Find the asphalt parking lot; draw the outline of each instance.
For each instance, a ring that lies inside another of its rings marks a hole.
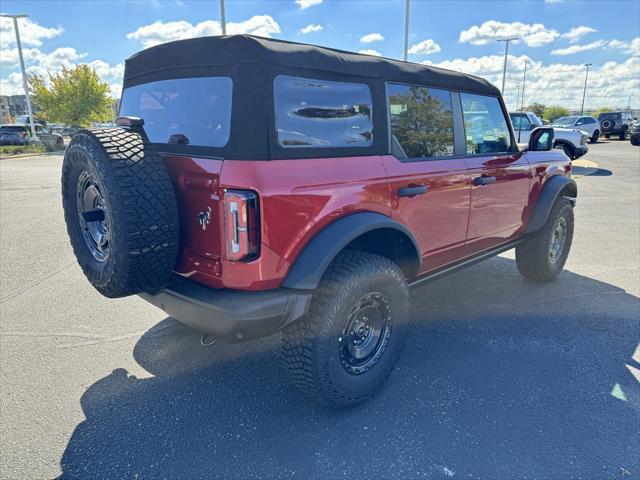
[[[518,276],[511,252],[420,288],[413,295],[415,325],[397,369],[379,394],[364,405],[344,411],[328,411],[313,404],[291,387],[278,357],[278,337],[237,345],[200,346],[199,336],[137,298],[107,300],[94,291],[77,267],[67,240],[59,193],[61,154],[0,161],[0,456],[1,479],[47,478],[128,479],[195,478],[511,478],[639,478],[640,467],[640,148],[615,140],[591,145],[589,155],[574,168],[579,187],[574,244],[565,272],[551,285],[530,284]]]

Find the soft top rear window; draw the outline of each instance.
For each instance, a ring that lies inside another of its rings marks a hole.
[[[220,148],[225,146],[229,140],[231,115],[233,81],[228,77],[196,77],[189,78],[165,80],[147,83],[126,88],[123,92],[119,115],[140,117],[144,119],[144,130],[152,143],[158,143],[212,147]]]
[[[621,113],[619,112],[603,112],[598,115],[598,119],[607,118],[619,118],[621,117]]]

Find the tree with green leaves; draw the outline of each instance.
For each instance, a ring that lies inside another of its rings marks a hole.
[[[524,109],[524,110],[528,112],[532,112],[536,114],[537,117],[542,118],[546,109],[546,105],[539,103],[534,103],[529,105]]]
[[[87,126],[92,122],[107,121],[113,119],[113,112],[111,106],[113,102],[109,95],[109,87],[107,83],[102,81],[94,69],[85,64],[80,64],[72,68],[64,68],[60,73],[48,75],[48,83],[43,76],[32,75],[28,78],[30,91],[34,103],[39,110],[39,115],[51,122],[57,122],[72,125]]]
[[[566,108],[559,105],[553,105],[546,108],[543,115],[544,119],[551,123],[557,119],[561,117],[568,116],[570,115],[570,111]]]

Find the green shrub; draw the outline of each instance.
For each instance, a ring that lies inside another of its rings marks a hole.
[[[47,151],[52,151],[41,145],[12,145],[8,146],[0,146],[0,157],[8,157],[13,155],[26,154],[28,153],[37,154],[43,153]]]

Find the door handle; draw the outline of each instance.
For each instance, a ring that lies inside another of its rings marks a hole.
[[[427,192],[427,185],[417,185],[419,186],[404,187],[399,189],[398,192],[399,197],[412,197],[423,194]]]
[[[484,186],[496,183],[496,177],[494,176],[481,176],[473,179],[473,184],[476,186]]]

